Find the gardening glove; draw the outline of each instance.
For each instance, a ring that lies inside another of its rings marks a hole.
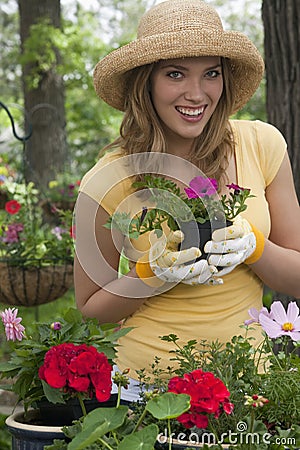
[[[216,267],[211,267],[206,260],[195,261],[201,254],[199,248],[193,247],[183,250],[178,251],[178,245],[183,241],[184,237],[183,233],[179,230],[169,233],[167,238],[164,236],[158,239],[155,235],[155,232],[150,233],[150,239],[151,247],[149,253],[137,262],[136,267],[136,271],[138,275],[145,282],[149,281],[144,279],[154,275],[163,282],[177,283],[182,282],[186,284],[203,284],[208,282],[217,271]],[[144,264],[144,268],[140,266],[148,261],[148,267]],[[149,282],[153,283],[153,280]],[[189,264],[185,263],[192,262]],[[147,267],[147,272],[145,271]]]
[[[265,238],[264,238],[263,234],[246,220],[238,216],[231,226],[214,231],[212,235],[212,240],[207,242],[204,249],[204,250],[211,255],[208,258],[209,264],[217,266],[219,269],[218,276],[223,276],[229,273],[241,263],[252,264],[260,259],[264,249]]]

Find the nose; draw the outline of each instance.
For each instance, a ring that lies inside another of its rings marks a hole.
[[[187,83],[186,88],[185,94],[184,96],[186,100],[192,101],[196,103],[199,103],[204,97],[204,93],[201,81],[198,77],[197,79],[192,79]]]

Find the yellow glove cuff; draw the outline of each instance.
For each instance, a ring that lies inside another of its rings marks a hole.
[[[255,226],[251,224],[252,230],[255,236],[256,240],[256,248],[255,250],[245,261],[246,264],[252,264],[258,261],[261,257],[263,253],[265,244],[265,238],[262,232],[255,227]]]
[[[147,254],[138,259],[138,260],[135,267],[137,276],[146,284],[149,286],[154,287],[158,287],[163,285],[164,283],[163,281],[156,277],[150,266],[150,264],[148,258],[148,254]]]

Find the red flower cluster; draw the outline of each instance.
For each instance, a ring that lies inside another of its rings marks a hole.
[[[214,414],[214,417],[218,418],[223,409],[229,415],[233,410],[234,405],[229,402],[230,393],[222,381],[214,376],[212,372],[205,372],[200,369],[197,369],[181,377],[173,377],[169,382],[168,387],[168,391],[173,393],[190,395],[191,399],[191,406],[189,410],[177,418],[178,421],[183,424],[186,428],[190,428],[195,425],[199,428],[206,428],[208,424],[208,418],[206,414]]]
[[[39,377],[48,383],[52,388],[62,388],[67,392],[71,393],[75,392],[85,392],[91,397],[95,394],[98,401],[102,402],[109,399],[112,385],[111,376],[112,367],[104,353],[99,353],[95,347],[84,344],[78,345],[70,343],[64,343],[53,347],[45,354],[44,363],[39,370]]]

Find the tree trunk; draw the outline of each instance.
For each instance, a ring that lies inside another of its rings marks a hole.
[[[49,181],[55,178],[58,172],[63,172],[67,158],[67,149],[65,127],[65,101],[63,79],[55,70],[55,63],[48,71],[39,66],[39,78],[38,85],[33,87],[28,84],[31,74],[31,70],[39,64],[39,54],[35,53],[32,60],[23,64],[22,71],[24,98],[26,115],[25,122],[26,130],[31,124],[33,132],[31,137],[26,144],[24,158],[24,176],[27,181],[33,181],[41,188],[47,187]],[[20,21],[20,30],[22,53],[24,53],[24,43],[30,35],[30,27],[46,17],[50,25],[60,29],[61,21],[60,0],[18,0]],[[59,62],[59,55],[56,50],[56,63]]]
[[[291,160],[297,194],[300,199],[300,77],[300,32],[299,28],[300,18],[300,2],[293,0],[263,0],[262,5],[262,16],[264,27],[264,39],[265,57],[267,81],[267,89],[266,96],[268,121],[277,127],[283,134],[287,141],[289,155]],[[285,306],[291,301],[296,301],[300,306],[300,301],[285,295],[276,292],[273,297],[281,300]]]
[[[300,85],[300,31],[299,27],[300,19],[300,2],[293,0],[263,0],[262,5],[262,15],[264,27],[264,39],[265,57],[267,80],[267,109],[268,121],[276,126],[282,132],[286,139],[288,144],[288,150],[292,165],[298,198],[300,198]]]

